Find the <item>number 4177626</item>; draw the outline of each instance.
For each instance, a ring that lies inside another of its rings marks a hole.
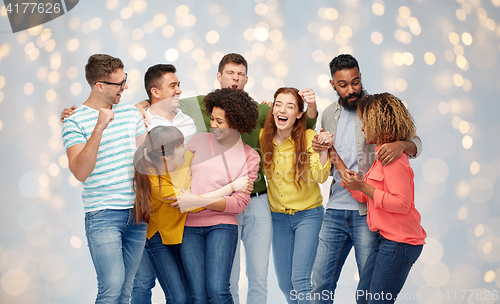
[[[21,13],[25,14],[26,13],[43,13],[50,14],[55,13],[57,14],[61,12],[61,6],[59,2],[54,4],[50,3],[17,3],[13,5],[10,2],[6,8],[6,12],[16,14]]]
[[[494,291],[483,289],[475,289],[473,290],[461,290],[447,291],[443,296],[444,299],[449,300],[468,300],[489,301],[493,300],[494,301],[498,300],[499,296],[498,294],[498,290],[492,290]]]

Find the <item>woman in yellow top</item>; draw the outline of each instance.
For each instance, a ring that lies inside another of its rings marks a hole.
[[[304,111],[304,102],[298,90],[294,88],[279,88],[274,95],[274,104],[266,119],[264,127],[261,131],[259,138],[263,167],[268,184],[268,195],[272,214],[273,236],[272,240],[274,264],[279,286],[288,303],[308,303],[307,297],[311,290],[311,275],[318,243],[318,237],[322,222],[324,212],[319,184],[324,182],[328,177],[331,165],[326,152],[319,154],[312,149],[312,139],[316,134],[315,130],[307,129]]]
[[[191,189],[191,162],[194,154],[187,150],[184,141],[184,137],[179,129],[171,126],[157,126],[148,133],[144,143],[137,151],[134,156],[135,173],[134,178],[134,185],[136,192],[136,199],[133,211],[137,218],[148,223],[147,238],[145,247],[148,259],[164,292],[167,303],[189,303],[189,294],[180,256],[179,245],[182,241],[187,213],[183,213],[177,208],[170,206],[171,200],[165,200],[166,197],[174,197],[180,194],[180,189]],[[253,187],[253,182],[249,182],[248,178],[239,178],[230,184],[202,196],[221,199],[226,195],[231,194],[234,190],[250,194]],[[200,211],[202,208],[193,211]]]

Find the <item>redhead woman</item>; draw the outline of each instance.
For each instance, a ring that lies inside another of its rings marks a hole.
[[[289,303],[307,303],[307,295],[311,290],[311,275],[318,243],[318,237],[324,214],[319,184],[325,182],[330,172],[331,164],[326,150],[319,154],[312,149],[312,139],[316,134],[315,130],[307,129],[304,111],[304,102],[297,89],[293,88],[279,88],[274,95],[274,102],[272,110],[267,117],[259,138],[263,166],[268,185],[268,194],[270,206],[272,213],[273,235],[272,240],[274,265],[280,289]]]

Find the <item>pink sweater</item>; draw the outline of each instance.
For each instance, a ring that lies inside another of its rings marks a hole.
[[[384,166],[377,159],[364,178],[367,183],[375,188],[374,197],[373,201],[366,195],[359,191],[353,190],[349,190],[352,196],[360,202],[367,202],[367,222],[371,231],[375,231],[379,230],[382,236],[392,241],[406,243],[414,245],[420,245],[425,244],[426,233],[420,224],[421,217],[414,204],[414,173],[410,166],[407,154],[403,155],[388,165]]]
[[[192,174],[192,181],[191,190],[193,194],[199,195],[216,190],[226,185],[230,182],[226,169],[227,168],[232,182],[240,177],[247,176],[253,181],[257,178],[257,174],[260,160],[260,156],[256,151],[246,144],[242,147],[236,148],[229,148],[222,145],[218,142],[212,134],[203,132],[196,135],[188,142],[187,147],[194,155],[191,166]],[[238,225],[236,215],[243,211],[247,206],[250,200],[250,195],[239,192],[236,192],[231,195],[226,197],[226,209],[222,212],[206,209],[196,213],[188,213],[185,226],[197,227],[210,226],[221,224],[231,224]],[[212,156],[211,141],[215,157]]]

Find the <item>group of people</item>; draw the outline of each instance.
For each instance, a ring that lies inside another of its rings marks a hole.
[[[414,203],[413,174],[408,159],[421,154],[421,141],[415,134],[413,119],[401,101],[389,93],[369,95],[363,90],[357,60],[350,55],[339,55],[330,62],[331,84],[340,99],[328,107],[322,115],[320,135],[314,131],[318,114],[314,92],[310,89],[280,88],[275,92],[272,104],[257,103],[244,91],[249,66],[241,55],[233,53],[223,56],[216,77],[222,87],[206,95],[180,99],[181,90],[175,67],[169,63],[150,66],[143,79],[149,99],[134,106],[120,103],[121,94],[127,87],[127,77],[121,60],[104,54],[91,55],[85,68],[85,76],[91,88],[90,97],[80,106],[64,110],[62,135],[72,173],[83,185],[86,235],[98,282],[97,303],[151,303],[152,290],[157,279],[168,303],[239,303],[238,289],[240,245],[245,249],[248,284],[247,303],[266,303],[268,267],[271,245],[278,284],[288,303],[332,303],[337,281],[346,258],[354,245],[360,280],[355,299],[360,303],[393,302],[401,289],[412,266],[420,254],[426,236]],[[331,173],[334,177],[325,208],[319,185],[325,182]]]

